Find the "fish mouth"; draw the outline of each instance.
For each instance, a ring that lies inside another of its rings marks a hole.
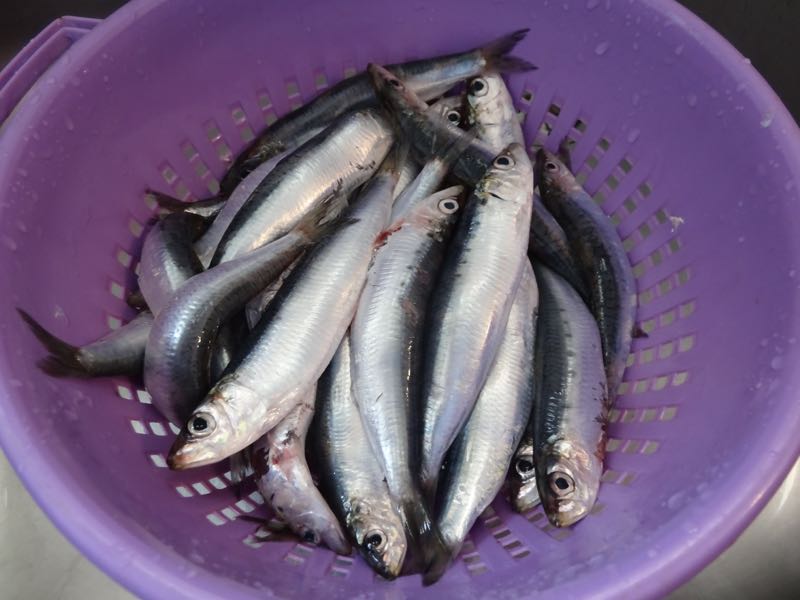
[[[390,580],[396,579],[400,571],[399,567],[391,567],[386,563],[381,555],[364,546],[359,546],[360,553],[372,569],[385,579]]]

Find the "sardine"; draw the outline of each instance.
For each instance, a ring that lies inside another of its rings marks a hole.
[[[543,265],[535,264],[534,268],[540,292],[540,307],[536,341],[535,371],[536,375],[536,402],[534,418],[535,466],[539,495],[548,518],[555,527],[566,527],[582,519],[594,506],[602,474],[607,422],[607,390],[600,335],[597,323],[583,300],[565,280]]]
[[[517,512],[524,513],[541,503],[539,496],[535,473],[534,414],[532,412],[513,457],[507,479],[511,504]]]
[[[494,151],[498,153],[512,143],[517,143],[524,147],[525,143],[521,125],[511,96],[503,78],[499,73],[490,71],[476,77],[468,83],[466,96],[467,116],[467,125],[474,129],[478,139],[483,141]]]
[[[609,401],[613,400],[623,376],[631,344],[635,324],[636,308],[636,282],[633,271],[619,235],[612,221],[592,199],[561,160],[553,154],[542,149],[537,155],[537,174],[543,202],[564,229],[591,300],[590,304],[599,326],[605,364],[608,377]]]
[[[277,293],[296,267],[302,263],[304,254],[301,253],[280,275],[261,292],[248,302],[245,308],[245,313],[248,329],[254,329],[261,318],[270,302],[273,300]]]
[[[573,255],[566,233],[542,202],[539,194],[534,194],[528,253],[531,258],[542,263],[560,275],[573,286],[588,303],[590,297]]]
[[[393,579],[399,575],[404,561],[407,545],[402,523],[394,507],[382,470],[370,445],[359,412],[352,394],[349,334],[347,333],[318,384],[316,413],[312,427],[310,456],[316,463],[320,489],[339,519],[344,524],[357,548],[370,566],[384,578]]]
[[[508,467],[530,415],[533,401],[534,361],[534,343],[538,297],[538,291],[531,264],[527,263],[509,315],[507,326],[494,363],[467,422],[450,450],[440,486],[440,499],[437,522],[452,558],[457,554],[474,522],[496,496],[503,484]]]
[[[221,183],[222,194],[230,193],[241,180],[256,167],[270,158],[290,149],[296,139],[310,129],[323,127],[348,111],[378,105],[368,74],[362,73],[338,83],[305,105],[280,118],[254,140],[237,159]],[[492,41],[484,46],[469,51],[392,65],[388,68],[399,77],[407,81],[410,88],[426,100],[438,97],[461,81],[487,70],[496,70],[502,72],[523,71],[536,68],[527,61],[507,54],[528,34],[528,29],[517,31]]]
[[[419,346],[429,294],[445,252],[445,247],[456,220],[460,187],[443,196],[437,194],[411,208],[403,219],[393,224],[383,245],[376,252],[351,328],[351,350],[353,366],[353,390],[369,440],[382,467],[388,486],[405,526],[408,539],[415,555],[421,559],[423,571],[448,560],[417,483],[416,472],[419,430],[414,416],[418,399]]]
[[[477,185],[497,154],[485,143],[474,138],[474,134],[460,130],[435,111],[430,109],[403,81],[381,66],[370,63],[368,70],[377,93],[400,138],[409,141],[412,153],[417,160],[424,163],[436,156],[444,156],[449,148],[456,146],[464,147],[452,167],[452,174],[463,183],[471,187]]]
[[[397,175],[395,157],[390,157],[348,210],[344,225],[309,251],[284,284],[243,346],[240,359],[229,365],[228,371],[212,389],[188,421],[172,448],[168,462],[173,469],[181,469],[216,462],[242,449],[275,426],[300,400],[307,386],[318,379],[335,352],[354,314],[366,277],[374,246],[380,233],[387,224]]]
[[[423,389],[421,471],[423,490],[432,498],[445,454],[470,414],[502,339],[512,302],[525,264],[530,222],[533,170],[523,147],[513,144],[494,160],[493,164],[468,200],[454,239],[446,258],[428,310]]]
[[[286,522],[302,541],[316,545],[323,544],[338,554],[350,554],[350,545],[337,519],[314,484],[305,456],[306,434],[314,416],[316,392],[316,386],[312,385],[299,404],[272,430],[253,444],[251,460],[258,489],[278,518]]]
[[[179,288],[194,275],[202,271],[203,267],[198,258],[193,247],[194,242],[205,227],[205,219],[190,213],[176,213],[164,216],[157,221],[145,236],[139,266],[138,284],[149,309],[157,316]]]
[[[75,346],[65,342],[48,331],[26,312],[18,308],[17,311],[36,337],[50,354],[37,362],[39,369],[54,377],[91,377],[121,375],[130,376],[138,376],[141,372],[144,356],[144,350],[153,320],[152,312],[145,311],[138,314],[128,323],[95,341],[82,346]]]
[[[319,222],[327,218],[327,206],[323,205],[310,214],[296,230],[259,249],[197,275],[179,289],[155,320],[148,339],[144,365],[144,381],[156,407],[174,423],[184,424],[212,385],[211,372],[212,348],[222,325],[244,308],[245,304],[271,282],[302,252],[334,225],[319,228]]]
[[[388,153],[393,137],[390,126],[377,111],[367,110],[348,114],[280,162],[258,185],[233,218],[218,245],[210,264],[215,265],[232,259],[276,239],[293,228],[306,213],[330,197],[339,197],[343,205],[352,191],[371,177]]]

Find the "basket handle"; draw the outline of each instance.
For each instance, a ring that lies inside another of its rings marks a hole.
[[[5,122],[25,95],[49,67],[77,41],[94,28],[101,21],[97,19],[66,16],[54,20],[29,42],[0,72],[0,126]]]

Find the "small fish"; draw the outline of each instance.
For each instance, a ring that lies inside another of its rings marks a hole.
[[[446,566],[448,558],[419,487],[416,476],[417,450],[419,443],[415,409],[419,401],[415,394],[420,363],[420,341],[423,331],[426,305],[459,210],[458,196],[462,190],[459,186],[446,195],[436,194],[410,208],[403,219],[393,224],[386,239],[374,256],[351,328],[351,344],[353,391],[368,438],[383,470],[387,484],[403,521],[413,554],[422,562],[421,570]]]
[[[255,139],[246,151],[239,156],[221,183],[221,194],[228,195],[247,174],[260,164],[273,157],[294,147],[295,141],[310,129],[324,127],[348,111],[378,105],[368,74],[362,73],[338,83],[305,105],[280,118]],[[424,99],[436,98],[463,80],[486,70],[494,70],[502,72],[524,71],[536,68],[525,60],[509,55],[510,51],[524,38],[528,29],[517,31],[494,40],[482,47],[463,52],[388,66],[391,71],[406,81],[411,89]]]
[[[203,268],[193,248],[193,244],[205,227],[205,219],[194,214],[186,213],[173,213],[160,218],[152,227],[145,237],[139,267],[138,284],[143,296],[149,308],[156,316],[169,301],[177,290],[194,275],[201,272]]]
[[[314,484],[305,456],[306,434],[314,416],[316,392],[316,384],[311,389],[300,403],[273,429],[253,444],[251,458],[258,489],[278,518],[286,522],[302,541],[316,545],[323,544],[338,554],[349,555],[351,549],[344,532],[335,516]]]
[[[528,253],[531,258],[542,263],[559,274],[572,285],[584,299],[588,301],[590,297],[573,255],[569,241],[563,229],[542,202],[539,194],[534,194]]]
[[[467,86],[466,102],[467,108],[467,126],[473,128],[477,137],[498,153],[510,144],[515,142],[525,147],[525,142],[521,126],[514,103],[503,78],[499,73],[490,71],[480,75],[471,80]]]
[[[513,508],[520,513],[524,513],[537,506],[541,503],[539,496],[535,472],[534,414],[532,413],[512,460],[507,479],[510,499]]]
[[[351,192],[370,178],[387,155],[392,144],[393,134],[388,123],[376,110],[366,110],[348,114],[284,159],[261,181],[232,219],[220,241],[210,264],[214,266],[253,250],[287,233],[314,207],[333,197],[339,198],[344,207]]]
[[[537,155],[537,178],[544,203],[563,228],[569,240],[573,255],[589,294],[591,307],[599,326],[611,402],[622,380],[634,332],[636,311],[636,281],[630,263],[615,225],[583,188],[562,160],[542,148]]]
[[[368,440],[352,391],[349,333],[344,338],[317,386],[317,406],[311,433],[312,448],[309,453],[317,468],[320,489],[339,519],[344,524],[356,546],[369,565],[385,579],[394,579],[399,575],[406,555],[407,545],[402,523],[396,511],[380,466]]]
[[[440,498],[437,523],[452,558],[458,553],[469,531],[477,518],[495,498],[503,484],[508,467],[530,415],[533,401],[534,361],[534,345],[538,292],[533,271],[529,262],[524,266],[523,275],[510,312],[506,329],[495,360],[470,416],[450,450],[440,486]]]
[[[463,183],[471,187],[477,185],[497,154],[485,143],[476,139],[473,134],[460,130],[443,117],[436,111],[432,110],[400,79],[386,69],[378,65],[370,64],[368,70],[376,90],[387,113],[391,118],[400,138],[406,140],[410,143],[413,156],[423,164],[435,156],[444,156],[449,148],[456,146],[464,147],[452,167],[452,175]]]
[[[194,277],[180,288],[156,318],[148,338],[144,366],[144,381],[156,407],[174,423],[185,423],[213,383],[211,376],[213,349],[222,325],[241,311],[249,300],[268,284],[275,280],[296,257],[334,226],[334,221],[320,229],[319,222],[327,219],[329,206],[323,204],[305,218],[300,227],[279,239],[239,258],[214,267]],[[224,356],[220,359],[226,364],[230,357]]]
[[[376,243],[389,218],[393,191],[397,178],[397,163],[393,154],[362,191],[357,201],[350,206],[343,225],[312,248],[281,287],[262,318],[243,345],[241,359],[234,362],[194,412],[173,446],[168,459],[171,469],[182,469],[213,463],[243,449],[272,428],[301,400],[305,385],[319,378],[335,352],[354,314]]]
[[[565,527],[574,524],[587,515],[595,503],[602,473],[607,424],[608,396],[601,341],[597,323],[579,294],[561,277],[542,265],[535,263],[534,268],[540,292],[540,307],[536,339],[535,362],[536,384],[534,418],[535,468],[539,497],[549,520],[555,527]]]
[[[468,418],[487,376],[503,335],[511,306],[527,259],[526,254],[530,223],[533,169],[523,147],[513,143],[494,160],[493,164],[468,200],[433,293],[427,313],[427,331],[422,394],[422,410],[421,483],[428,497],[433,497],[440,469],[447,451]]]
[[[41,370],[54,377],[73,377],[86,378],[104,376],[138,376],[141,372],[144,356],[144,350],[153,320],[152,314],[148,311],[141,312],[129,322],[118,329],[112,331],[98,340],[82,346],[76,346],[66,343],[49,332],[26,312],[18,307],[17,311],[36,337],[50,354],[37,363]]]

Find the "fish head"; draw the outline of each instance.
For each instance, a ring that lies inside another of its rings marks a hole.
[[[288,498],[289,506],[282,507],[282,511],[278,513],[280,517],[288,522],[301,541],[315,545],[324,545],[338,554],[347,556],[351,551],[351,547],[337,519],[323,499],[316,494],[306,494],[301,497]]]
[[[229,409],[231,405],[239,402],[249,391],[223,378],[211,391],[199,407],[195,409],[178,435],[170,451],[168,463],[172,470],[181,470],[216,463],[247,447],[253,440],[249,438],[248,428],[238,426],[238,421]]]
[[[470,124],[474,124],[488,118],[487,116],[503,110],[503,101],[506,94],[506,87],[501,75],[495,72],[488,72],[475,77],[468,83],[466,96],[468,116]]]
[[[557,527],[567,527],[579,521],[589,513],[595,504],[602,473],[602,461],[598,454],[566,440],[557,440],[545,453],[541,465],[537,464],[537,479],[539,495],[545,511],[551,523]]]
[[[461,96],[441,97],[438,101],[431,105],[430,110],[437,114],[455,126],[459,126],[462,122],[465,111],[463,105],[465,99]]]
[[[407,547],[407,542],[402,523],[390,505],[382,506],[372,506],[362,501],[355,501],[350,504],[351,509],[346,519],[350,531],[361,554],[371,567],[383,577],[387,579],[394,579],[400,574],[405,558]]]
[[[534,461],[534,449],[531,443],[524,442],[517,451],[513,460],[509,479],[511,500],[516,510],[521,513],[525,512],[538,505],[540,501],[535,474]]]
[[[404,218],[404,222],[413,223],[423,228],[438,241],[443,240],[458,218],[462,204],[461,200],[464,190],[463,186],[457,185],[439,191],[432,194],[412,207]]]
[[[476,194],[490,201],[492,197],[504,201],[514,201],[523,204],[530,204],[532,193],[533,166],[523,146],[517,143],[512,143],[496,156],[476,188]]]
[[[393,113],[417,110],[428,111],[428,105],[418,97],[414,91],[410,88],[399,78],[382,66],[372,63],[367,66],[367,71],[374,89],[384,105]]]
[[[580,185],[577,181],[564,160],[555,154],[542,148],[537,151],[535,162],[535,182],[539,187],[542,195],[550,197],[565,194],[569,191],[576,188],[580,190]]]

